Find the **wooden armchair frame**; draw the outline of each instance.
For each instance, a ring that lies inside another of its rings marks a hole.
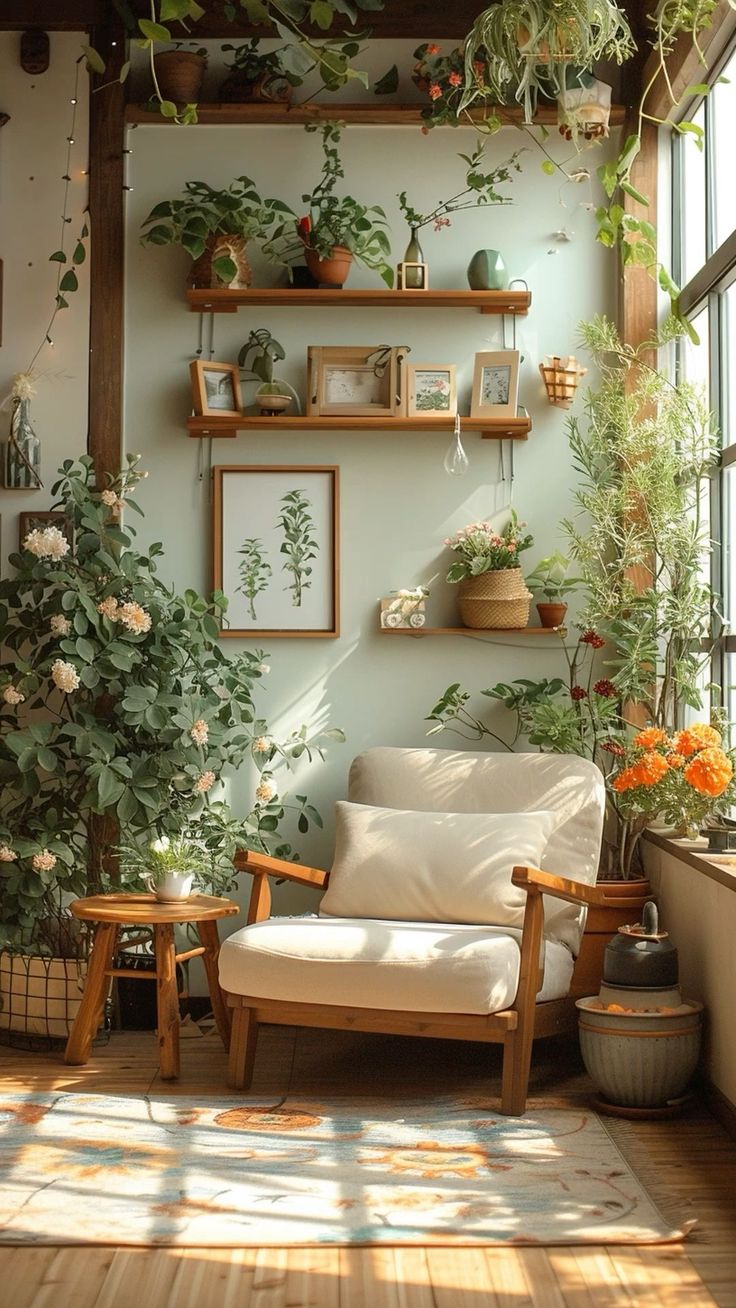
[[[519,985],[513,1006],[490,1015],[412,1012],[271,1000],[226,993],[226,1002],[233,1010],[228,1083],[233,1089],[248,1090],[252,1078],[259,1023],[266,1023],[469,1040],[503,1044],[501,1112],[515,1117],[525,1112],[533,1039],[561,1033],[574,1028],[574,972],[569,994],[565,998],[541,1003],[535,1000],[544,979],[540,959],[544,927],[544,894],[581,906],[608,904],[604,890],[526,866],[514,867],[511,881],[527,893],[522,932]],[[323,890],[327,885],[330,873],[244,850],[236,855],[235,868],[252,873],[254,878],[247,917],[248,925],[269,919],[271,910],[270,875]]]

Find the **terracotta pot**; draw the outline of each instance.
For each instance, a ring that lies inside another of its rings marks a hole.
[[[251,285],[252,270],[246,252],[247,243],[244,237],[223,234],[208,236],[203,254],[193,261],[189,273],[188,284],[193,287],[204,289],[221,288],[226,285],[218,276],[212,265],[216,258],[226,256],[232,259],[236,267],[235,277],[227,285],[233,289],[244,289]]]
[[[224,103],[290,103],[294,88],[284,77],[272,72],[265,72],[255,79],[248,78],[245,74],[235,71],[226,78],[219,90],[219,100]]]
[[[168,51],[156,55],[154,61],[157,80],[162,97],[179,105],[196,102],[200,93],[207,63],[206,57],[193,52],[183,51]]]
[[[644,904],[652,898],[650,883],[646,878],[627,881],[600,881],[598,887],[604,890],[607,898],[616,902],[603,906],[593,906],[589,908],[579,954],[575,964],[571,986],[571,994],[575,997],[597,995],[601,984],[605,951],[610,940],[616,936],[619,926],[640,922]]]
[[[563,624],[568,605],[564,603],[540,602],[536,605],[541,625],[545,628],[556,628]]]
[[[354,255],[344,246],[334,246],[329,259],[321,259],[315,250],[305,245],[305,258],[308,270],[312,276],[318,283],[330,286],[342,286],[347,279]]]

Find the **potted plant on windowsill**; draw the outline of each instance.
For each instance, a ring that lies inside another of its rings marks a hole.
[[[306,125],[306,132],[319,131],[322,139],[323,161],[320,179],[312,191],[301,196],[309,211],[295,223],[283,221],[263,247],[265,253],[275,261],[291,265],[303,257],[312,276],[319,285],[341,286],[347,278],[353,260],[378,273],[390,288],[393,284],[393,272],[387,262],[390,252],[390,243],[385,230],[387,224],[385,212],[380,206],[368,206],[348,196],[336,196],[335,189],[344,172],[338,149],[341,136],[341,124],[334,122]]]
[[[564,596],[575,590],[580,583],[579,578],[568,578],[569,561],[559,550],[541,560],[526,578],[526,583],[533,592],[543,598],[537,600],[536,605],[541,625],[546,628],[560,627],[564,621],[568,606]]]
[[[246,289],[251,283],[251,271],[246,248],[249,241],[263,241],[283,225],[286,217],[295,218],[288,205],[275,198],[261,199],[252,180],[244,175],[234,180],[227,188],[218,190],[199,180],[185,183],[183,198],[163,201],[154,206],[142,225],[142,242],[153,246],[179,245],[191,256],[190,285],[207,288],[221,286]]]

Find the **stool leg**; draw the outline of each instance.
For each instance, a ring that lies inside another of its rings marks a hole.
[[[88,1062],[93,1039],[102,1020],[108,980],[107,971],[112,966],[118,935],[118,925],[99,922],[96,928],[94,941],[89,961],[87,975],[81,1003],[66,1045],[65,1062],[71,1065],[83,1065]]]
[[[158,1039],[160,1054],[160,1072],[164,1080],[178,1078],[180,1071],[179,1046],[179,1004],[176,974],[176,954],[173,924],[159,923],[154,926],[154,937],[156,968]]]
[[[197,929],[201,943],[205,950],[203,961],[207,976],[209,992],[216,1024],[226,1050],[230,1047],[231,1024],[230,1011],[226,1004],[219,982],[218,961],[220,944],[216,921],[205,920],[197,923]]]

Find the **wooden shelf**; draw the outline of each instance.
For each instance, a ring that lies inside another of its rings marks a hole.
[[[238,418],[190,417],[187,422],[189,436],[195,438],[234,438],[239,431],[366,431],[397,431],[451,432],[454,427],[454,416],[437,418],[401,417],[392,418],[363,416],[316,417],[312,416],[288,416],[264,417],[260,415],[242,415]],[[513,419],[461,418],[461,433],[480,432],[483,439],[501,439],[526,440],[533,424],[529,417],[518,417]]]
[[[386,628],[379,628],[379,635],[415,637],[428,636],[476,636],[480,635],[493,636],[558,636],[563,628],[528,627],[519,629],[468,628],[462,627]]]
[[[377,126],[424,126],[421,112],[425,105],[370,102],[357,104],[335,102],[289,105],[273,103],[240,104],[202,103],[198,104],[198,125],[300,125],[327,120],[338,120],[350,125]],[[522,123],[523,113],[520,106],[487,106],[485,110],[471,110],[468,117],[459,121],[457,127],[472,128],[489,114],[495,112],[510,126]],[[172,121],[166,119],[159,113],[131,103],[126,109],[126,121],[132,125],[170,125]],[[557,105],[540,106],[534,118],[535,124],[557,126]],[[613,127],[624,123],[625,106],[613,105],[611,111],[610,122]]]
[[[244,290],[218,289],[187,289],[186,297],[192,312],[236,313],[239,309],[257,305],[301,307],[422,308],[452,308],[477,309],[483,314],[500,314],[527,315],[531,302],[531,293],[527,291],[476,291],[461,289],[449,290],[334,289],[278,287],[263,287]]]

